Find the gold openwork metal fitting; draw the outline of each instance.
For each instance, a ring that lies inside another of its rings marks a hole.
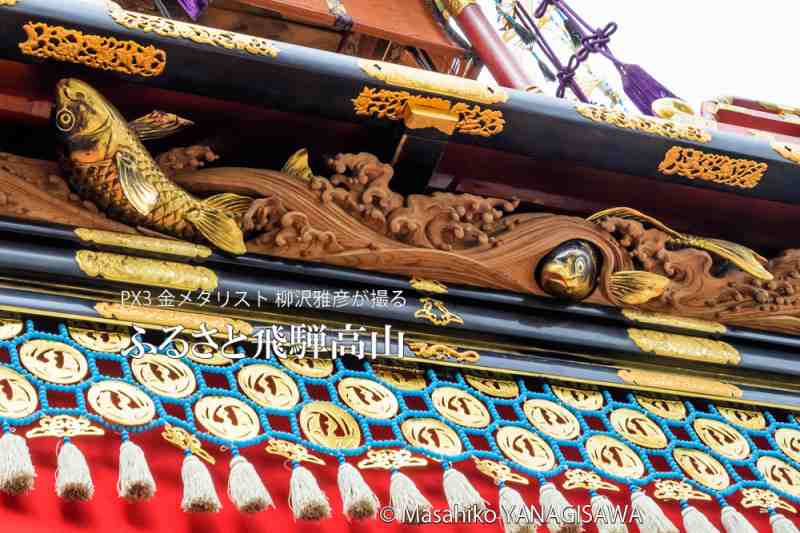
[[[711,134],[703,129],[692,125],[684,124],[664,119],[630,114],[624,111],[591,104],[575,103],[575,109],[579,114],[595,122],[605,123],[620,128],[634,130],[666,138],[692,141],[700,143],[707,143],[711,141]]]
[[[662,449],[666,447],[668,443],[666,436],[658,425],[644,414],[636,410],[627,408],[622,408],[612,411],[609,418],[612,425],[616,432],[637,445],[652,449]]]
[[[797,513],[796,508],[783,500],[773,492],[766,489],[754,488],[745,488],[741,490],[742,497],[741,500],[741,505],[746,508],[759,508],[764,510],[775,509],[781,509],[793,513]]]
[[[620,477],[637,479],[642,477],[646,471],[644,464],[638,454],[625,444],[615,438],[604,435],[593,435],[586,442],[585,447],[590,459],[594,466],[603,471]]]
[[[279,409],[290,409],[298,403],[300,398],[299,391],[295,382],[288,374],[273,366],[264,364],[255,364],[243,367],[237,374],[237,380],[240,387],[247,397],[263,407]]]
[[[527,429],[516,426],[505,426],[498,429],[495,437],[498,447],[507,458],[524,467],[538,471],[548,471],[553,469],[556,464],[555,456],[549,445],[539,436]]]
[[[667,151],[662,162],[658,165],[658,171],[665,175],[678,175],[690,179],[697,179],[736,188],[751,189],[758,185],[768,169],[768,163],[744,159],[737,159],[718,154],[708,153],[686,147],[674,146]]]
[[[788,463],[778,458],[767,456],[762,456],[757,462],[756,466],[766,482],[774,488],[792,495],[796,497],[800,497],[800,471]]]
[[[512,471],[509,466],[489,459],[483,459],[473,456],[472,458],[478,471],[490,478],[497,484],[501,483],[515,483],[529,485],[528,479]]]
[[[208,268],[181,263],[103,252],[84,250],[80,250],[75,254],[75,259],[79,267],[87,276],[98,277],[111,281],[189,291],[202,290],[215,290],[219,284],[216,274]]]
[[[730,479],[728,473],[720,462],[707,453],[696,449],[678,448],[673,449],[673,456],[675,460],[687,476],[697,482],[713,490],[718,491],[726,489],[730,484]]]
[[[22,365],[35,376],[47,382],[64,385],[77,383],[83,380],[88,372],[88,365],[85,356],[79,351],[71,346],[60,342],[41,339],[33,339],[22,344],[18,351]]]
[[[149,422],[156,416],[155,406],[151,398],[138,388],[124,381],[107,380],[92,384],[87,394],[89,404],[95,412],[110,422],[126,426],[139,426]]]
[[[102,329],[75,325],[68,325],[68,332],[71,338],[80,345],[88,349],[96,352],[119,353],[129,347],[132,341],[130,333],[124,328],[115,328],[111,326],[102,326]]]
[[[654,494],[655,498],[664,501],[674,501],[703,500],[708,501],[712,499],[710,495],[695,489],[688,483],[684,481],[668,480],[658,480],[655,484],[655,489]]]
[[[590,471],[579,469],[571,469],[566,471],[563,486],[565,489],[570,490],[578,488],[597,491],[600,490],[606,490],[618,492],[620,491],[619,487],[609,482],[604,481],[598,474]]]
[[[198,438],[182,428],[166,424],[161,434],[166,441],[180,449],[187,451],[211,464],[215,464],[215,458],[208,453],[202,446],[202,444]]]
[[[604,399],[602,393],[596,390],[582,389],[553,385],[549,386],[558,399],[574,408],[585,411],[595,411],[601,409],[604,404]]]
[[[294,442],[273,438],[268,441],[265,450],[268,453],[284,457],[291,461],[298,462],[307,462],[325,466],[325,461],[321,458],[310,453],[306,447]]]
[[[54,416],[44,416],[39,420],[38,427],[33,428],[26,432],[26,438],[32,438],[47,437],[47,436],[60,438],[82,436],[96,436],[103,435],[104,431],[102,428],[92,425],[91,421],[83,417],[79,417],[68,415],[56,415]]]
[[[651,413],[666,419],[679,421],[685,419],[687,415],[686,405],[682,401],[678,400],[666,399],[636,394],[635,397],[639,405]]]
[[[464,324],[464,320],[456,314],[449,311],[442,301],[426,297],[419,300],[423,307],[415,312],[414,317],[429,321],[437,326],[446,326],[452,323],[459,324]]]
[[[491,417],[485,405],[476,397],[461,389],[453,387],[440,387],[431,392],[431,401],[437,412],[450,421],[463,426],[473,428],[482,428],[488,426],[491,421]]]
[[[37,391],[29,381],[22,375],[8,367],[0,366],[0,391],[4,391],[0,396],[0,418],[22,418],[35,412],[38,405],[38,398]]]
[[[367,451],[367,457],[358,462],[357,466],[361,469],[374,469],[393,470],[408,467],[418,467],[425,466],[429,463],[425,458],[413,456],[410,451],[403,449],[386,449],[374,450],[372,449]]]
[[[399,407],[397,399],[389,389],[379,383],[369,379],[350,377],[346,377],[337,382],[337,390],[340,397],[347,406],[363,416],[379,419],[391,419],[398,413]]]
[[[451,428],[439,420],[434,418],[411,418],[402,422],[401,427],[401,431],[406,440],[413,446],[422,448],[433,453],[450,456],[460,454],[463,448],[457,433]]]
[[[448,289],[445,284],[435,280],[413,277],[412,278],[409,283],[414,290],[421,292],[441,294],[447,293]]]
[[[749,444],[739,431],[729,425],[719,421],[705,418],[697,418],[693,423],[693,427],[701,441],[714,451],[725,457],[735,460],[743,460],[748,458],[751,452]]]
[[[581,431],[579,423],[576,417],[568,410],[562,406],[551,401],[543,399],[529,399],[523,405],[523,409],[528,419],[534,427],[549,436],[553,438],[564,440],[572,440],[578,437]]]
[[[334,449],[348,449],[357,448],[361,442],[361,430],[355,418],[349,413],[333,403],[324,401],[316,401],[304,405],[299,414],[299,423],[304,435],[315,444]]]
[[[519,387],[514,380],[501,378],[496,374],[485,372],[473,371],[463,373],[466,382],[471,386],[480,392],[493,397],[509,399],[516,398],[519,394]]]
[[[627,331],[630,338],[640,350],[660,356],[683,359],[705,363],[725,365],[739,365],[741,357],[737,349],[726,342],[704,338],[681,335],[657,331],[629,328]]]
[[[797,462],[800,462],[800,431],[792,428],[780,428],[774,433],[774,438],[780,449],[791,459]]]
[[[766,428],[766,420],[762,412],[757,411],[732,407],[722,406],[716,406],[720,415],[733,424],[749,429],[756,430],[761,430]]]
[[[153,253],[195,259],[204,259],[211,256],[212,250],[208,247],[202,245],[179,240],[158,238],[133,234],[83,228],[76,228],[75,233],[82,242],[141,252]]]
[[[278,359],[284,367],[305,377],[320,378],[328,377],[333,373],[334,369],[333,361],[329,359],[310,357],[284,357]]]
[[[215,436],[232,441],[239,441],[251,439],[258,435],[260,431],[260,424],[258,416],[254,409],[240,399],[224,396],[205,396],[198,401],[194,407],[195,416],[202,426]]]
[[[423,390],[427,385],[423,371],[415,368],[404,368],[382,365],[372,365],[373,371],[378,378],[402,390],[411,391],[416,391]]]
[[[9,340],[21,334],[24,328],[24,324],[22,320],[7,318],[0,318],[0,340]]]
[[[460,350],[457,346],[440,343],[430,343],[414,341],[409,341],[408,346],[417,357],[442,361],[476,362],[480,359],[479,353],[473,350]]]
[[[133,375],[136,380],[149,390],[161,396],[178,399],[190,396],[196,389],[196,379],[193,371],[188,365],[177,359],[161,354],[152,354],[148,353],[132,359],[130,364]]]

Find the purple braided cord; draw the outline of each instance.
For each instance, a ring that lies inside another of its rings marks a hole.
[[[208,6],[209,0],[178,0],[178,2],[187,14],[194,20],[198,18],[204,9]]]

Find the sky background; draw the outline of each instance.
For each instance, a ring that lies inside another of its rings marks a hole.
[[[617,58],[626,63],[638,64],[679,97],[699,108],[700,102],[724,95],[731,95],[789,105],[800,105],[800,70],[798,66],[797,37],[800,32],[800,2],[793,0],[761,0],[757,2],[742,0],[671,0],[664,2],[649,0],[565,0],[590,24],[597,27],[614,20],[620,27],[612,37],[610,47]],[[489,19],[495,20],[494,0],[480,0]],[[554,94],[554,86],[543,88],[547,94]],[[538,5],[538,0],[525,0],[526,4]]]

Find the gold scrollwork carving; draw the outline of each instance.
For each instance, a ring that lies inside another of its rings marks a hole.
[[[381,61],[361,59],[358,64],[366,74],[388,84],[414,90],[419,90],[486,104],[502,103],[508,100],[508,94],[502,87],[470,79],[448,75]],[[458,0],[449,0],[450,4],[458,3]]]
[[[234,50],[238,50],[252,54],[270,57],[277,57],[279,50],[274,43],[266,39],[208,27],[127,11],[114,2],[108,1],[110,15],[115,22],[129,29],[139,30],[147,33],[151,32],[164,37],[188,39],[195,43],[202,44]]]
[[[376,469],[393,470],[408,467],[426,466],[429,462],[424,458],[413,456],[410,451],[403,449],[382,449],[380,450],[368,450],[366,458],[358,462],[357,466],[361,469]]]
[[[474,362],[478,361],[480,357],[477,351],[467,350],[459,351],[458,347],[451,345],[439,343],[412,342],[412,341],[407,344],[417,357],[439,360],[452,360],[462,362]]]
[[[92,425],[90,420],[82,417],[78,417],[67,415],[57,415],[55,416],[43,416],[39,422],[39,426],[26,432],[26,438],[34,438],[50,436],[60,438],[80,436],[93,436],[104,435],[104,429]]]
[[[198,244],[177,240],[165,239],[153,237],[84,228],[78,228],[74,232],[82,242],[134,250],[197,259],[204,259],[210,257],[212,250],[208,247]]]
[[[637,323],[665,326],[681,329],[707,333],[722,334],[727,332],[726,326],[720,323],[693,318],[639,310],[637,309],[623,309],[622,313],[625,318]]]
[[[427,320],[437,326],[446,326],[452,323],[460,324],[464,324],[464,320],[458,315],[449,311],[442,301],[430,298],[421,298],[420,303],[424,306],[415,312],[414,317]]]
[[[434,280],[413,277],[410,281],[410,285],[414,290],[422,292],[442,294],[447,293],[448,289],[446,285],[438,281]]]
[[[673,122],[665,119],[633,115],[621,110],[611,109],[601,106],[589,104],[577,103],[575,107],[577,112],[592,121],[605,123],[621,128],[640,131],[646,133],[672,139],[679,139],[707,144],[711,139],[711,134],[704,130],[695,126]]]
[[[473,460],[478,471],[492,479],[496,484],[509,482],[527,485],[529,484],[528,479],[512,471],[509,466],[489,459],[482,459],[472,456]]]
[[[724,155],[707,153],[690,148],[673,146],[666,153],[664,159],[658,166],[658,171],[665,175],[679,175],[691,179],[698,179],[732,187],[748,189],[757,187],[768,168],[768,163],[742,159],[736,159]]]
[[[264,449],[268,453],[285,457],[291,461],[302,462],[308,462],[320,465],[325,465],[325,460],[310,453],[307,448],[297,443],[279,439],[270,439]]]
[[[166,424],[161,435],[166,441],[183,450],[188,450],[193,454],[211,464],[215,464],[215,459],[203,448],[199,439],[184,429],[179,427]]]
[[[403,120],[406,106],[411,104],[447,112],[458,116],[458,121],[455,125],[454,131],[464,134],[488,137],[498,134],[503,131],[505,123],[502,111],[487,109],[483,109],[477,105],[471,106],[465,103],[453,103],[446,99],[417,95],[404,91],[396,91],[364,87],[359,95],[352,100],[357,115],[368,116],[393,120]]]
[[[577,469],[571,469],[566,471],[563,486],[565,489],[570,490],[579,488],[597,491],[601,489],[618,492],[620,491],[619,487],[611,483],[605,481],[596,473],[585,470]]]
[[[772,141],[771,146],[777,153],[786,159],[796,164],[800,164],[800,145],[776,141]]]
[[[711,496],[701,491],[695,490],[690,484],[683,481],[669,480],[658,480],[655,484],[655,488],[654,495],[656,499],[667,501],[686,501],[691,499],[708,501],[712,499]]]
[[[681,375],[636,369],[622,369],[618,371],[618,376],[626,383],[641,387],[665,390],[675,392],[681,392],[738,399],[743,396],[742,390],[735,385],[700,377]]]
[[[657,331],[630,328],[627,330],[630,338],[640,350],[661,356],[684,359],[700,362],[724,365],[739,365],[741,358],[739,352],[732,346],[726,342],[704,338],[687,336]]]
[[[81,64],[95,69],[108,70],[144,77],[152,77],[160,75],[166,67],[166,52],[153,46],[145,46],[129,40],[123,41],[115,38],[89,34],[59,26],[52,26],[41,22],[35,23],[31,22],[22,26],[27,35],[27,40],[18,45],[23,54],[46,59],[53,59],[66,62]]]
[[[203,289],[208,290],[216,289],[218,282],[216,274],[208,268],[179,263],[109,253],[84,250],[79,250],[76,254],[75,258],[81,270],[90,277],[99,277],[112,281],[169,288],[190,291]]]
[[[249,335],[253,334],[253,326],[244,321],[222,317],[217,315],[207,315],[196,313],[189,313],[170,309],[154,308],[138,306],[130,306],[105,302],[99,302],[94,307],[98,314],[102,317],[145,326],[152,325],[171,327],[176,326],[182,326],[190,330],[199,331],[204,324],[209,329],[216,329],[222,332],[227,331],[227,326],[231,326],[234,332]]]

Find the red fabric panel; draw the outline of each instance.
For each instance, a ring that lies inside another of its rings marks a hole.
[[[108,533],[243,533],[293,531],[304,533],[410,531],[449,533],[472,531],[502,531],[501,525],[442,525],[410,526],[372,521],[350,524],[342,515],[336,480],[336,468],[333,463],[325,467],[309,465],[332,503],[334,517],[318,523],[295,523],[287,506],[289,471],[280,458],[266,454],[261,446],[248,449],[243,453],[257,466],[278,508],[252,516],[240,514],[227,499],[226,490],[229,454],[216,449],[207,448],[218,460],[211,468],[224,509],[218,514],[186,514],[180,511],[181,494],[180,467],[183,453],[164,441],[156,430],[146,435],[136,435],[135,439],[144,449],[157,483],[157,493],[150,502],[129,505],[117,497],[116,489],[119,440],[114,434],[101,437],[79,437],[73,440],[88,458],[95,486],[94,501],[79,504],[64,502],[55,495],[56,439],[42,438],[29,441],[38,475],[35,490],[30,494],[20,497],[0,496],[0,531],[12,533],[82,533],[100,531]],[[426,468],[405,471],[438,509],[446,509],[441,483],[441,467],[435,463]],[[473,469],[471,463],[458,465],[495,510],[497,508],[497,490],[489,480]],[[366,470],[364,477],[384,504],[388,501],[388,472]],[[746,514],[759,532],[770,532],[767,516],[752,510]],[[696,504],[722,531],[717,504],[710,502]],[[584,490],[563,492],[574,505],[588,504],[588,495]],[[677,526],[682,527],[678,503],[666,503],[661,505]],[[538,503],[537,486],[517,486],[527,503]],[[616,504],[625,505],[629,502],[628,495],[619,494],[610,496]],[[586,532],[595,533],[596,527],[586,526]],[[639,529],[634,526],[629,530],[634,533]]]

